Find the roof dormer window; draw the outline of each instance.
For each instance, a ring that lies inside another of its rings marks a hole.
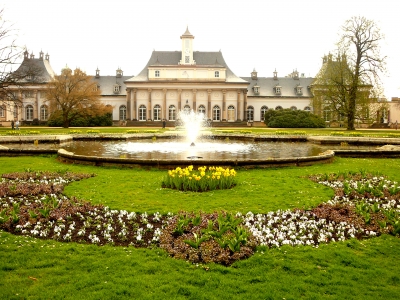
[[[298,95],[302,95],[303,93],[302,89],[303,87],[299,85],[297,86],[296,87],[296,94]]]
[[[160,71],[159,70],[155,70],[155,77],[160,77]]]
[[[257,82],[256,85],[253,86],[253,92],[255,95],[259,95],[260,91],[260,86],[258,86]]]
[[[113,88],[113,92],[116,94],[120,93],[120,85],[119,84],[115,84]]]
[[[281,93],[281,86],[277,85],[274,87],[274,91],[276,95],[280,95]]]
[[[215,71],[214,76],[215,78],[219,78],[219,71]]]

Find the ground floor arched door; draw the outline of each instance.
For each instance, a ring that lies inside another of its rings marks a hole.
[[[228,107],[228,121],[232,121],[231,122],[235,121],[235,110],[234,105],[233,107],[232,105]]]

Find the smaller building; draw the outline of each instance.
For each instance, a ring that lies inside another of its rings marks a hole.
[[[263,122],[266,111],[270,109],[278,110],[281,109],[287,109],[312,111],[310,104],[310,101],[312,97],[309,86],[314,80],[314,78],[306,78],[303,73],[300,76],[297,70],[288,75],[280,78],[277,71],[275,70],[272,77],[259,77],[255,69],[251,73],[251,77],[241,77],[245,80],[250,83],[249,84],[247,95],[248,102],[246,119],[249,121],[258,121]]]
[[[45,102],[45,96],[46,84],[53,78],[55,74],[51,67],[48,53],[45,56],[42,50],[39,54],[39,58],[35,58],[32,52],[29,56],[27,49],[24,53],[24,59],[20,66],[14,73],[16,80],[19,84],[13,84],[8,87],[8,93],[0,103],[0,122],[9,122],[17,120],[31,122],[35,120],[46,122],[49,116],[49,109]]]

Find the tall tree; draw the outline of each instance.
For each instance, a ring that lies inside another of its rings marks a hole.
[[[340,40],[337,45],[338,47],[336,58],[332,58],[330,54],[324,63],[325,67],[319,73],[314,84],[314,89],[317,85],[323,98],[319,100],[325,103],[320,103],[346,120],[348,130],[355,130],[355,123],[356,119],[366,119],[370,108],[375,107],[370,105],[371,101],[376,101],[381,93],[381,84],[380,77],[385,71],[385,63],[386,57],[381,57],[379,43],[385,37],[381,33],[375,22],[364,17],[351,17],[342,27],[342,32]]]
[[[56,75],[54,79],[47,84],[46,95],[46,100],[49,104],[52,113],[58,112],[62,115],[63,123],[63,127],[68,128],[70,125],[71,121],[79,117],[83,117],[83,118],[103,115],[110,112],[110,108],[101,103],[100,100],[101,91],[97,88],[97,83],[93,81],[93,77],[89,76],[84,72],[79,69],[75,69],[73,73],[68,67],[62,70],[61,75]]]

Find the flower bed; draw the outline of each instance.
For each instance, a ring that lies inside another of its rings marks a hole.
[[[34,172],[30,171],[21,173],[3,174],[0,183],[0,229],[13,233],[45,239],[53,239],[66,242],[91,243],[99,245],[107,244],[140,247],[162,247],[173,257],[187,260],[196,263],[215,262],[228,265],[239,259],[250,257],[258,247],[280,247],[284,245],[310,245],[316,247],[322,243],[341,241],[352,238],[363,239],[387,233],[399,236],[400,232],[400,185],[381,176],[372,176],[361,172],[356,174],[327,174],[312,176],[310,179],[334,189],[336,194],[330,201],[310,210],[297,209],[293,210],[270,212],[266,214],[240,213],[233,215],[225,212],[203,213],[192,213],[182,212],[176,215],[170,213],[166,215],[129,212],[125,210],[114,210],[74,198],[68,198],[62,194],[65,185],[72,181],[80,180],[94,176],[94,174],[86,174],[43,172]]]
[[[219,189],[230,189],[236,185],[236,171],[233,169],[218,167],[200,167],[196,170],[194,170],[192,165],[183,169],[179,167],[173,170],[168,171],[168,174],[164,178],[162,182],[162,188],[169,188],[186,191],[204,192]]]

